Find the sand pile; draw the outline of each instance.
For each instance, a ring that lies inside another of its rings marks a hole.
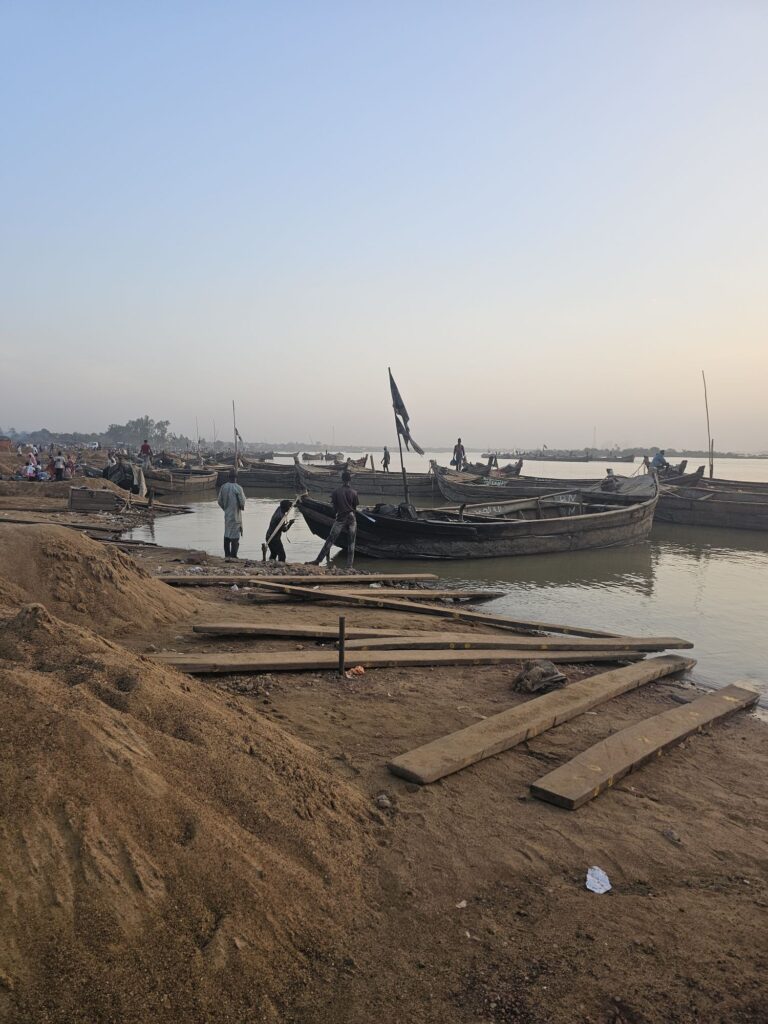
[[[125,554],[66,528],[46,525],[5,526],[0,531],[0,603],[17,608],[20,603],[39,602],[60,618],[110,634],[139,629],[151,629],[154,623],[188,619],[199,607],[198,601],[173,589],[150,576]]]
[[[129,493],[112,482],[103,478],[76,477],[69,480],[59,481],[32,482],[20,480],[0,480],[0,497],[33,496],[49,498],[54,497],[68,499],[70,487],[87,487],[98,490],[107,489],[120,495],[127,500]]]
[[[40,1024],[282,1021],[286,1004],[301,1005],[306,987],[330,982],[345,969],[347,928],[363,911],[359,889],[367,819],[359,794],[331,777],[310,750],[261,717],[247,701],[237,701],[125,651],[86,630],[60,622],[36,604],[0,622],[0,956],[0,1020]]]

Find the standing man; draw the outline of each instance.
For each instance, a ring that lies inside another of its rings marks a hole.
[[[229,470],[227,481],[221,486],[218,496],[218,504],[225,514],[224,551],[225,558],[232,558],[237,559],[240,540],[243,533],[242,520],[242,512],[245,507],[245,496],[243,490],[237,482],[236,469]]]
[[[465,448],[463,446],[461,438],[458,438],[457,443],[454,447],[453,454],[453,460],[456,470],[460,471],[463,469],[466,458]]]
[[[53,460],[53,464],[55,472],[55,477],[56,481],[62,481],[64,477],[64,470],[66,465],[66,461],[61,450],[60,449]]]
[[[357,492],[351,487],[351,474],[345,469],[342,473],[342,485],[331,494],[331,502],[335,516],[329,535],[316,559],[306,564],[318,565],[325,559],[330,566],[330,550],[340,533],[346,529],[348,538],[346,568],[350,570],[353,566],[357,526],[355,510],[359,503]]]
[[[389,451],[387,447],[388,446],[384,446],[383,455],[381,462],[383,468],[383,472],[388,473],[391,459]]]
[[[282,534],[287,532],[293,524],[293,520],[284,524],[278,532],[272,535],[294,504],[290,499],[285,499],[280,502],[270,521],[265,538],[268,542],[269,554],[270,559],[282,562],[286,562],[286,553],[283,545]]]
[[[152,464],[151,460],[153,455],[153,452],[149,444],[147,439],[144,439],[143,443],[140,448],[140,454],[142,461],[142,468],[145,470],[151,468]]]

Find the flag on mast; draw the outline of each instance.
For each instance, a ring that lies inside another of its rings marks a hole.
[[[395,381],[389,368],[389,376],[391,393],[397,431],[405,443],[407,449],[413,448],[414,451],[420,455],[424,456],[424,451],[411,435],[409,427],[409,416]]]

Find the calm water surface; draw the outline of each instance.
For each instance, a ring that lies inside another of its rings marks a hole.
[[[768,533],[702,529],[661,524],[654,526],[650,542],[631,547],[565,554],[453,562],[384,562],[358,558],[360,568],[401,571],[432,571],[447,581],[504,590],[504,596],[482,605],[484,610],[528,619],[581,625],[629,634],[676,635],[693,641],[698,662],[694,678],[711,686],[723,686],[740,678],[753,680],[768,697],[768,640],[766,633],[768,606]],[[211,494],[192,504],[195,514],[159,519],[154,526],[133,531],[131,537],[222,554],[223,515]],[[240,556],[259,560],[267,525],[281,495],[266,499],[262,492],[248,496]],[[302,562],[317,556],[321,545],[299,516],[285,543],[289,560]],[[761,460],[719,460],[715,475],[732,479],[768,480],[768,462]],[[608,464],[542,463],[525,467],[529,474],[574,478],[603,472]],[[425,462],[411,455],[409,468],[422,469]],[[632,472],[632,467],[616,465],[617,470]]]

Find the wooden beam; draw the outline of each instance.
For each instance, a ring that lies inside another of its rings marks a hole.
[[[542,651],[563,649],[578,650],[647,651],[652,652],[673,649],[690,649],[694,645],[688,641],[673,637],[650,637],[646,638],[630,637],[602,638],[580,637],[539,637],[491,634],[429,633],[400,634],[396,636],[359,638],[347,641],[347,651],[353,651],[386,649],[391,650],[400,649],[415,650],[512,648]]]
[[[469,611],[445,605],[421,604],[411,601],[375,597],[375,591],[371,591],[371,596],[345,593],[345,603],[353,605],[420,614],[424,614],[487,625],[519,632],[548,632],[597,637],[615,637],[616,634],[579,627],[513,619],[508,617]],[[309,588],[291,586],[284,584],[269,583],[253,578],[250,584],[257,589],[261,589],[274,593],[296,592],[308,598],[328,600],[332,597],[338,603],[339,595],[330,595],[326,592]]]
[[[366,668],[496,664],[541,659],[565,663],[629,660],[645,657],[641,651],[586,651],[582,650],[550,651],[540,654],[526,650],[507,649],[476,651],[461,650],[356,652],[354,662]],[[152,660],[192,674],[217,674],[276,672],[281,671],[296,672],[335,668],[337,664],[337,654],[333,651],[318,650],[286,652],[275,651],[239,654],[208,652],[204,654],[190,655],[172,653],[153,655]]]
[[[316,599],[319,594],[327,595],[327,599],[336,603],[343,603],[347,595],[367,596],[374,595],[378,598],[406,599],[412,601],[458,600],[475,602],[494,599],[504,595],[503,591],[496,591],[472,589],[459,590],[435,589],[405,589],[379,587],[374,589],[366,588],[350,587],[342,589],[337,587],[327,588],[323,585],[317,588],[312,588],[312,593]],[[249,599],[300,601],[312,600],[301,593],[289,593],[300,589],[295,587],[286,587],[286,591],[278,595],[263,593],[257,595],[251,594],[247,595]]]
[[[380,573],[367,575],[333,575],[329,574],[275,575],[194,574],[186,575],[161,575],[156,578],[172,586],[213,586],[237,584],[249,585],[257,582],[266,583],[289,583],[293,585],[322,586],[352,586],[361,587],[371,583],[406,582],[430,582],[438,580],[438,575],[427,573],[399,573],[385,574]]]
[[[508,710],[433,741],[400,756],[388,763],[388,768],[395,774],[419,784],[428,784],[501,752],[569,720],[608,700],[663,677],[689,669],[695,665],[694,659],[672,655],[667,655],[587,678],[562,689],[531,699]]]
[[[231,636],[324,639],[335,641],[338,637],[338,626],[292,625],[261,623],[256,624],[228,622],[226,623],[198,623],[193,626],[193,632],[214,636]],[[360,639],[369,637],[390,638],[399,637],[402,631],[398,629],[368,628],[346,626],[347,647],[350,643],[349,637]]]
[[[731,684],[717,692],[664,712],[621,730],[591,747],[565,764],[544,776],[531,785],[531,793],[538,798],[568,809],[575,809],[597,796],[626,775],[708,725],[755,704],[759,698],[758,692]]]

